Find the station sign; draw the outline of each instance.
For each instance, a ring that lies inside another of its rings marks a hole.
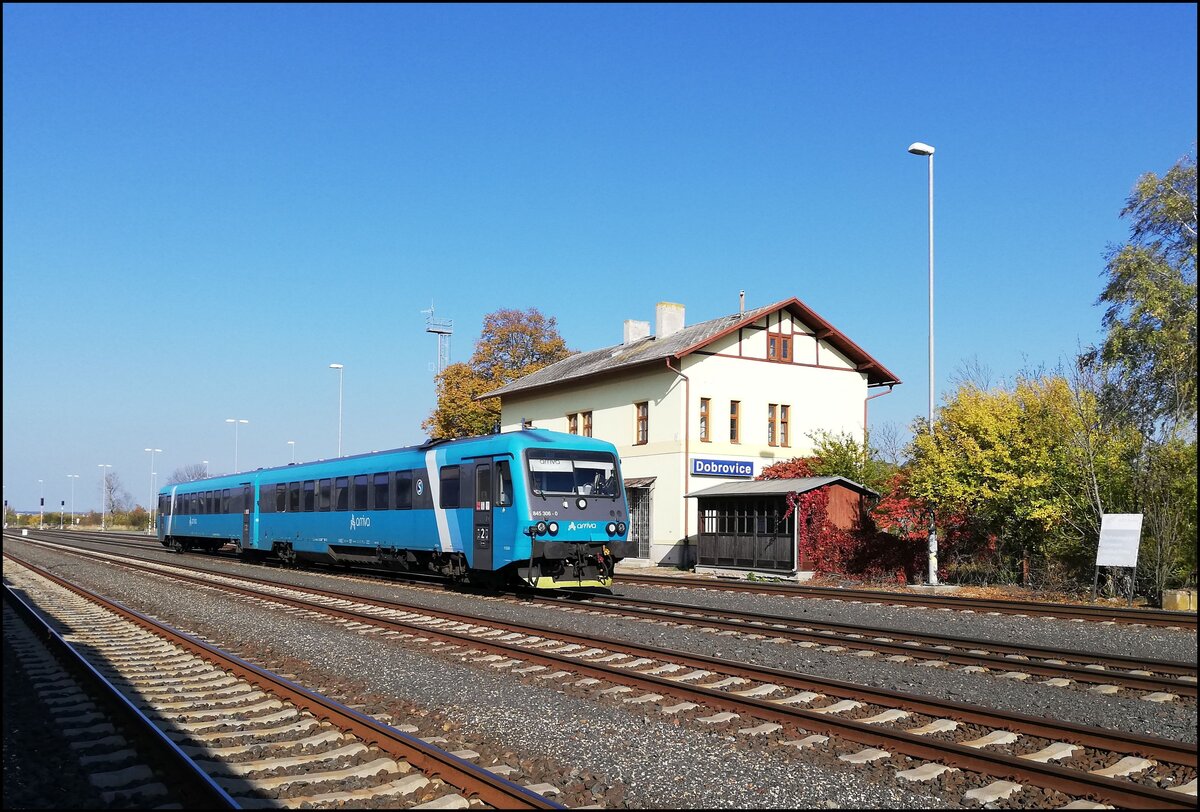
[[[754,465],[753,461],[692,458],[691,474],[695,476],[714,476],[730,478],[752,478],[754,474]]]

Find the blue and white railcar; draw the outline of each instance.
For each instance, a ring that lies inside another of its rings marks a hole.
[[[431,443],[419,446],[211,478],[164,487],[159,494],[159,541],[177,550],[215,549],[232,542],[246,558],[272,555],[289,562],[314,561],[432,572],[484,582],[515,581],[541,588],[610,586],[615,562],[634,552],[628,538],[628,514],[616,449],[612,444],[591,438],[535,429]]]

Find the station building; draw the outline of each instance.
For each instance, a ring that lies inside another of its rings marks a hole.
[[[819,430],[862,437],[867,425],[867,402],[900,382],[893,373],[797,298],[753,309],[687,326],[683,304],[658,303],[653,334],[647,321],[626,320],[621,344],[577,354],[480,397],[500,397],[502,431],[518,430],[524,422],[546,429],[592,436],[614,443],[619,452],[629,504],[631,540],[638,541],[638,557],[626,563],[693,565],[699,532],[697,500],[687,495],[720,484],[751,480],[771,464],[811,453],[810,433]]]

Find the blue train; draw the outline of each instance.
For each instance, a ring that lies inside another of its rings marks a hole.
[[[432,441],[419,446],[227,475],[163,487],[158,494],[159,542],[177,551],[216,550],[231,542],[245,558],[277,557],[288,563],[311,561],[439,574],[492,586],[517,583],[539,588],[610,587],[616,562],[636,551],[628,538],[628,513],[618,456],[612,443],[537,428],[479,437]]]

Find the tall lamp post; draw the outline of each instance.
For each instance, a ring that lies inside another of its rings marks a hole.
[[[150,488],[151,486],[149,503],[150,517],[147,531],[148,535],[154,531],[154,522],[156,502],[155,486],[154,455],[163,451],[159,448],[145,448],[144,451],[150,453],[151,457],[150,467],[151,473]]]
[[[933,163],[934,147],[917,141],[908,147],[908,152],[916,155],[928,157],[929,261],[929,343],[928,424],[931,440],[934,432],[934,300],[934,202],[933,193],[934,171]],[[928,552],[928,580],[931,585],[938,585],[937,566],[937,537],[933,512],[931,509],[929,519]]]
[[[234,424],[235,432],[235,456],[234,473],[236,473],[240,470],[238,467],[238,455],[237,451],[238,445],[238,424],[248,424],[249,420],[229,418],[225,420],[225,422]]]
[[[343,365],[339,363],[333,363],[328,366],[338,371],[339,377],[339,406],[338,429],[338,456],[342,457],[342,391]]]
[[[44,529],[44,487],[43,480],[39,478],[38,482],[40,486],[40,495],[39,518],[39,529]]]
[[[107,492],[106,473],[104,469],[113,467],[109,464],[98,464],[101,474],[101,499],[102,503],[101,522],[101,531],[105,530],[105,515],[107,503]]]
[[[294,464],[295,462],[295,441],[290,440],[286,442],[291,446],[291,463]]]
[[[71,511],[73,520],[72,525],[74,527],[75,520],[74,499],[74,490],[75,482],[74,480],[79,478],[79,475],[72,474],[67,476],[71,479]]]

